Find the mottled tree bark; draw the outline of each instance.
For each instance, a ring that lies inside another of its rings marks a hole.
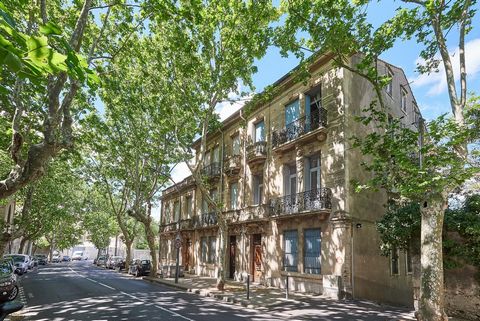
[[[20,254],[24,254],[24,249],[25,245],[28,240],[25,238],[23,236],[20,242],[18,253]]]
[[[225,218],[221,213],[217,213],[218,217],[218,223],[217,242],[218,246],[217,251],[217,256],[218,256],[217,260],[218,264],[216,270],[217,268],[216,278],[217,276],[217,283],[216,285],[218,290],[223,291],[225,286],[226,249],[228,248],[227,236],[228,230],[227,222]]]
[[[421,215],[421,261],[420,294],[419,307],[417,317],[418,321],[449,321],[444,309],[444,286],[442,234],[444,214],[447,204],[446,195],[438,193],[432,195],[420,205]]]

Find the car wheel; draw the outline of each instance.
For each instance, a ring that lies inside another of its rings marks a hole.
[[[8,301],[12,301],[17,297],[19,290],[17,285],[16,284],[8,296]]]

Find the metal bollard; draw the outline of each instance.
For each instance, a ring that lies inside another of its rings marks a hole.
[[[287,274],[286,279],[286,287],[285,285],[286,291],[286,298],[288,301],[289,295],[289,277]]]
[[[247,274],[247,300],[251,299],[250,298],[250,276],[251,275]]]

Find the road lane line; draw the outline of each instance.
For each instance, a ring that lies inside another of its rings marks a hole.
[[[169,313],[173,316],[181,318],[188,321],[196,321],[196,320],[189,318],[178,313],[163,307],[157,304],[144,300],[126,292],[120,291],[119,292],[122,294],[140,302],[147,304],[151,304],[155,307],[161,310]],[[79,276],[94,283],[98,284],[113,290],[118,291],[117,289],[114,288],[102,283],[95,280],[82,275],[70,267],[69,267],[71,271],[78,275]]]
[[[166,312],[168,312],[174,316],[181,318],[185,320],[191,321],[195,321],[195,320],[182,315],[178,313],[163,307],[157,304],[152,303],[145,300],[137,297],[128,293],[121,291],[119,292],[124,295],[139,301],[143,303],[150,304],[151,304],[155,307]]]

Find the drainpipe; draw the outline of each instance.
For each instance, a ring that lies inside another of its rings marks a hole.
[[[246,182],[246,139],[243,139],[243,191],[242,204],[242,208],[245,208],[245,202]],[[242,109],[240,109],[240,118],[245,122],[247,130],[248,132],[248,123],[247,125],[246,120],[243,116]],[[245,133],[245,134],[249,135],[246,133]]]
[[[246,166],[247,168],[246,161],[246,139],[243,139],[243,176],[242,205],[242,209],[246,208],[245,207],[246,183]],[[248,263],[247,263],[245,250],[246,248],[245,243],[246,233],[244,233],[242,228],[242,240],[244,251],[243,250],[242,261],[244,262],[241,262],[243,266],[242,265],[243,270],[248,272]],[[248,125],[246,120],[243,116],[243,111],[244,110],[240,109],[240,117],[245,123],[248,132]],[[247,133],[243,133],[247,135],[249,134]]]

